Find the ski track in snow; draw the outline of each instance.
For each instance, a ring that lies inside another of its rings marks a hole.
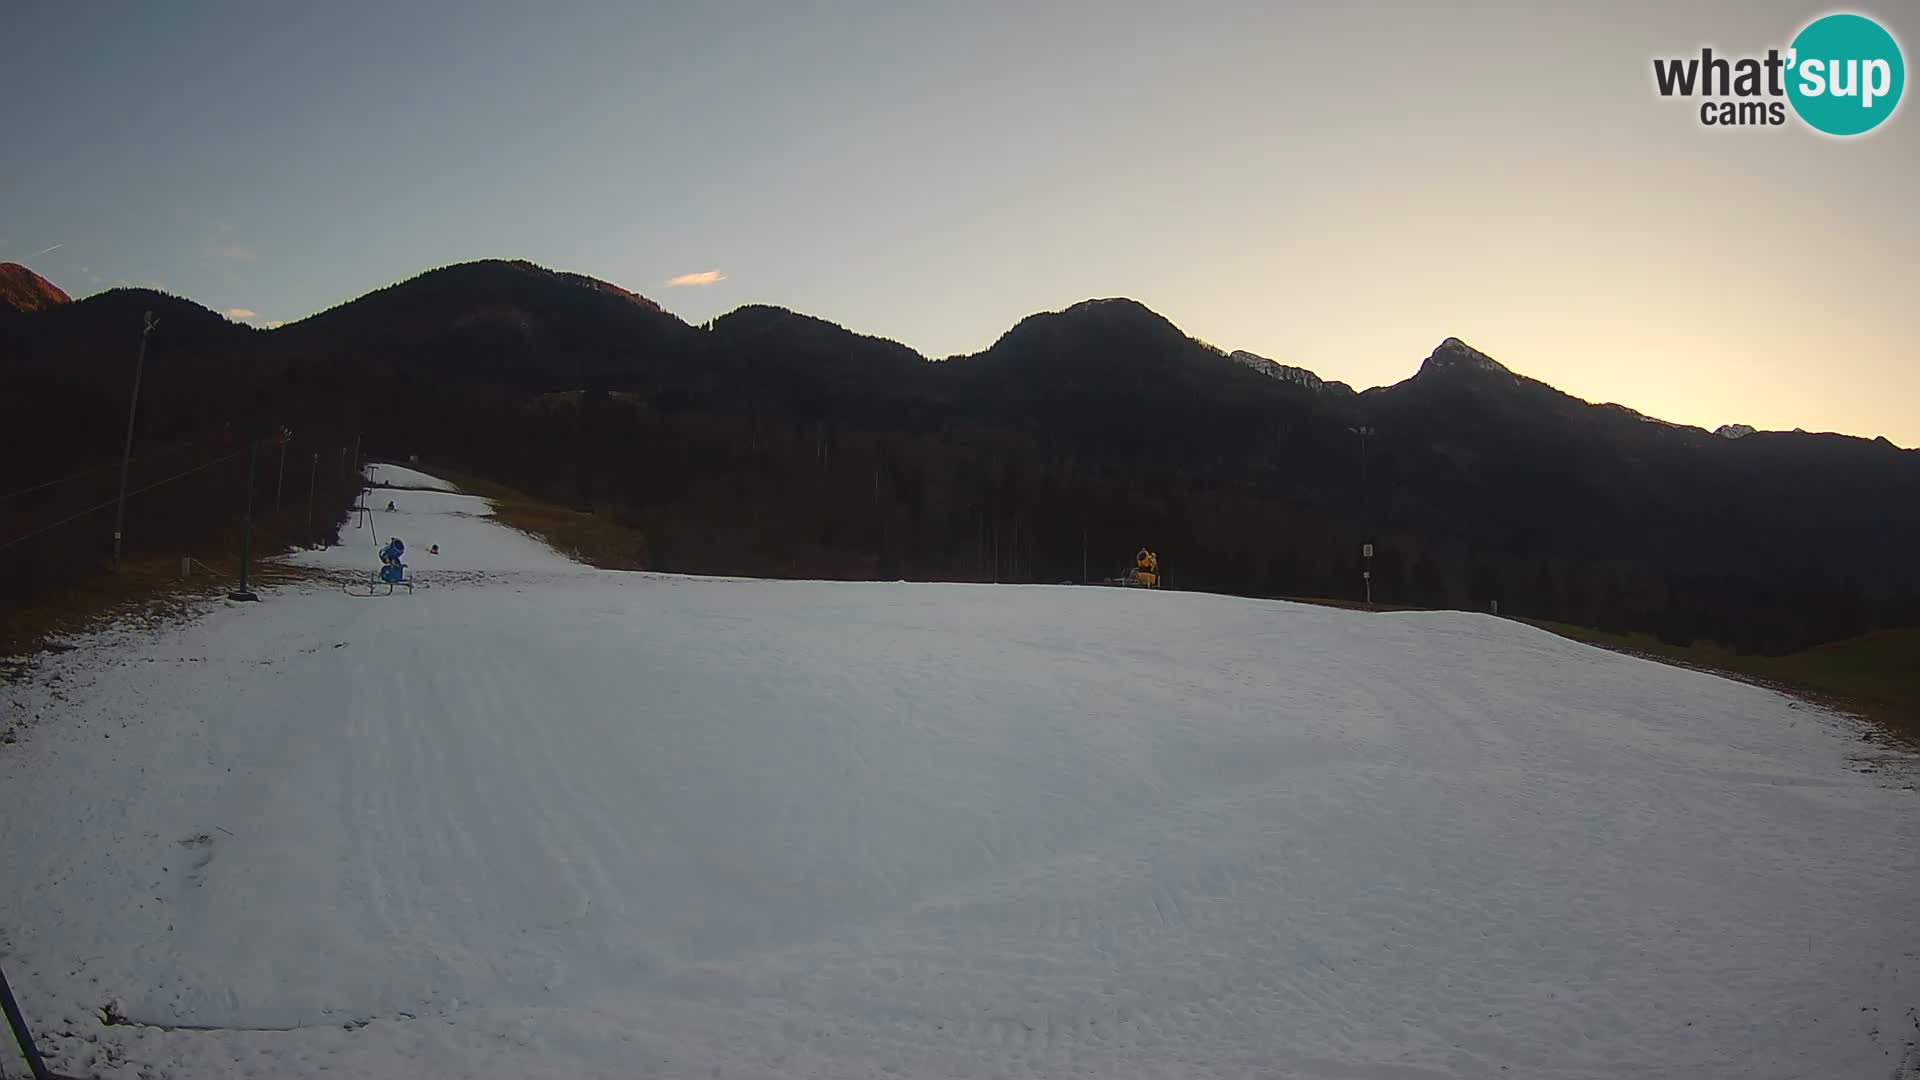
[[[1757,688],[1589,648],[1507,621],[1463,613],[1374,615],[1280,603],[1106,589],[742,581],[593,571],[486,520],[486,501],[449,492],[398,491],[339,547],[295,560],[359,577],[375,563],[372,533],[405,537],[420,593],[355,599],[322,582],[268,593],[259,605],[220,604],[176,631],[102,633],[0,690],[1,720],[23,720],[20,745],[0,747],[0,956],[57,1069],[113,1077],[723,1076],[1887,1077],[1915,1066],[1920,1027],[1920,795],[1852,766],[1862,744],[1849,723]]]

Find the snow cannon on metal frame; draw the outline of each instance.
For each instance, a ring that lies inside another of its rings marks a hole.
[[[392,595],[397,587],[404,587],[410,594],[414,588],[414,582],[407,574],[403,560],[404,544],[400,538],[394,536],[380,552],[381,568],[370,573],[363,592],[359,587],[349,586],[346,591],[357,596]],[[379,590],[382,585],[386,586],[384,595]]]
[[[1136,555],[1135,565],[1128,571],[1123,583],[1130,587],[1156,589],[1160,587],[1160,578],[1157,554],[1150,549],[1143,547]]]

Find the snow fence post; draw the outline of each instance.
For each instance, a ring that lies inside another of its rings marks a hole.
[[[37,1049],[25,1020],[2,970],[0,970],[0,1005],[12,1030],[20,1050],[35,1080],[56,1080],[47,1068]]]

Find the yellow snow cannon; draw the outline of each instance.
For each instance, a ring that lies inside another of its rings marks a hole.
[[[1128,586],[1155,589],[1159,588],[1160,580],[1157,554],[1144,547],[1137,553],[1135,565],[1128,573],[1124,583]]]

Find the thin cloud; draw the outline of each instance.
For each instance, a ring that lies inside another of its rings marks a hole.
[[[266,329],[276,329],[281,327],[285,324],[283,320],[271,320],[263,324]]]
[[[242,245],[232,244],[214,246],[208,249],[208,255],[214,258],[235,261],[252,261],[256,256],[253,250]]]
[[[42,250],[29,257],[36,258],[64,247],[64,243],[57,243]]]
[[[666,283],[666,287],[704,287],[713,285],[726,279],[727,275],[721,270],[708,270],[706,271],[684,274],[669,279]]]
[[[257,317],[257,312],[251,309],[241,308],[232,308],[226,310],[225,314],[229,319],[236,320],[249,320]]]

